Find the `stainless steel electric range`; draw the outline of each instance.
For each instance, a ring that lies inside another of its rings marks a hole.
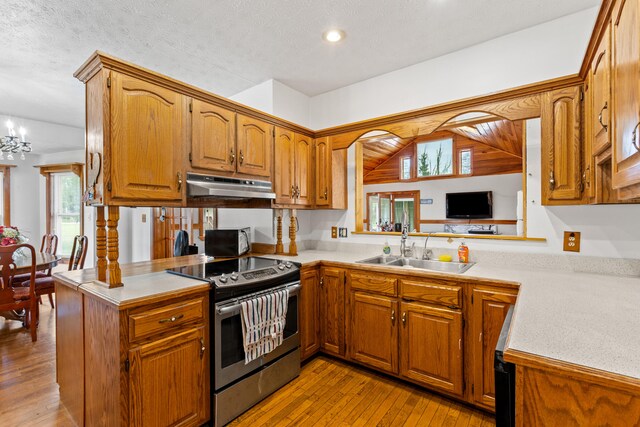
[[[300,264],[259,257],[247,257],[186,266],[167,270],[171,273],[208,281],[212,284],[210,322],[210,341],[213,345],[211,364],[212,416],[215,427],[224,425],[299,375],[300,363],[298,323],[298,305],[300,285]],[[242,301],[282,288],[289,288],[289,297],[283,343],[268,354],[245,365],[240,309]]]

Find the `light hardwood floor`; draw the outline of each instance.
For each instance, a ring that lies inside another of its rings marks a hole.
[[[300,376],[233,422],[231,426],[309,426],[313,425],[348,426],[489,426],[495,424],[492,416],[450,400],[372,372],[321,356],[304,365]],[[58,389],[55,379],[55,311],[45,302],[41,307],[41,314],[37,343],[31,343],[30,337],[19,322],[0,320],[0,426],[73,426],[72,421],[59,401]]]

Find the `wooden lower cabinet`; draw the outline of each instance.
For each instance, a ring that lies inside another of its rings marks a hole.
[[[361,292],[352,292],[350,298],[350,323],[348,331],[349,355],[351,359],[362,363],[394,374],[398,374],[398,331],[397,327],[398,303],[396,299],[383,296],[368,294]]]
[[[471,361],[473,392],[473,399],[474,403],[490,409],[495,408],[494,357],[496,344],[510,305],[515,304],[517,292],[500,289],[496,289],[485,287],[474,287],[472,291],[472,305],[470,313],[471,335],[470,341],[471,345]]]
[[[463,395],[463,355],[462,348],[463,334],[462,311],[430,306],[426,304],[401,302],[400,353],[400,375],[429,386],[457,395]]]
[[[176,426],[199,425],[206,421],[205,416],[210,397],[205,393],[205,369],[205,342],[204,327],[199,327],[129,349],[129,395],[130,425],[139,426],[160,426],[167,425]]]
[[[299,308],[300,351],[302,360],[306,359],[320,350],[320,310],[319,269],[313,268],[311,269],[303,269],[301,273],[301,284]]]
[[[324,352],[340,356],[345,356],[345,270],[331,267],[322,267],[321,272],[320,282],[321,310],[320,322],[321,324],[321,347]]]

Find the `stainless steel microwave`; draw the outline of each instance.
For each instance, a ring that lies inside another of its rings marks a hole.
[[[222,229],[206,230],[205,235],[205,253],[207,256],[220,257],[234,257],[242,255],[249,252],[251,248],[250,235],[251,229],[247,227],[236,229]]]

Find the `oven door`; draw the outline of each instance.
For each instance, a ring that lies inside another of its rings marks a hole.
[[[299,346],[298,321],[298,310],[300,281],[276,287],[274,290],[289,286],[289,297],[283,343],[267,354],[246,364],[243,343],[240,302],[236,300],[221,302],[215,305],[214,314],[215,318],[214,335],[214,389],[217,391],[280,357]],[[251,294],[241,298],[251,298]]]

